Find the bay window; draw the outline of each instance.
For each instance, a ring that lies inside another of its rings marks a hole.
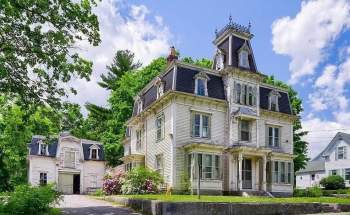
[[[273,179],[273,183],[282,184],[291,184],[293,175],[292,164],[291,162],[283,161],[274,161],[273,164],[273,173],[272,171]]]
[[[200,172],[200,178],[203,180],[220,180],[221,178],[221,157],[220,155],[210,154],[195,153],[193,154],[189,154],[187,159],[188,163],[188,172],[190,178],[191,174],[192,174],[193,178],[198,178],[198,169],[197,169],[199,164]],[[197,173],[193,175],[192,162],[198,162],[194,164],[197,167],[193,170]],[[197,157],[197,159],[193,158]]]

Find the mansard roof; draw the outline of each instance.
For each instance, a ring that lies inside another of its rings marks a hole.
[[[81,140],[84,157],[84,160],[90,160],[90,147],[93,145],[97,145],[99,148],[98,152],[99,158],[99,160],[105,160],[104,149],[103,145],[99,142],[83,139],[79,139]],[[43,141],[45,142],[46,137],[38,135],[34,135],[31,140],[31,143],[28,144],[29,151],[29,155],[38,155],[39,149],[39,144]],[[52,157],[56,157],[57,153],[58,143],[58,139],[57,137],[50,139],[50,143],[46,143],[48,146],[48,155],[41,155],[39,156]],[[59,135],[60,139],[62,137],[66,137],[71,136],[71,135],[64,132]]]
[[[345,141],[348,144],[350,144],[350,134],[341,132],[338,132],[335,136],[323,151],[313,159],[313,161],[322,160],[323,160],[325,156],[329,156],[334,149],[338,142],[341,140]]]
[[[194,95],[195,89],[195,78],[197,74],[201,73],[205,73],[209,78],[207,82],[208,98],[211,98],[226,101],[226,97],[225,93],[223,80],[222,77],[217,71],[199,67],[177,61],[173,61],[175,62],[162,74],[149,83],[138,95],[141,100],[143,105],[142,109],[144,110],[157,100],[157,88],[154,81],[160,78],[164,84],[164,93],[170,91],[174,91],[188,93]],[[288,94],[284,91],[279,90],[275,88],[266,86],[260,86],[259,93],[260,91],[260,108],[268,110],[268,96],[271,91],[274,90],[278,91],[281,96],[279,99],[279,112],[287,114],[292,114]],[[139,104],[136,100],[135,102],[132,116],[136,116]],[[176,75],[173,74],[176,69]]]

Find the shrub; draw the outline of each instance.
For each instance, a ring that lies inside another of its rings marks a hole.
[[[344,189],[345,187],[345,183],[344,179],[340,176],[336,175],[332,175],[322,179],[320,182],[321,185],[327,190],[333,190]]]
[[[113,195],[122,193],[121,192],[121,188],[124,175],[124,173],[120,172],[117,173],[117,174],[113,176],[107,175],[105,176],[103,184],[103,190],[104,194],[109,195]]]
[[[320,187],[316,186],[313,187],[312,187],[305,189],[295,189],[293,195],[293,196],[298,197],[321,197],[322,195],[322,189]]]
[[[98,189],[93,193],[90,195],[95,196],[101,196],[105,195],[105,193],[102,189]]]
[[[56,191],[54,189],[53,185],[42,186],[38,187],[34,187],[27,185],[20,185],[15,188],[14,192],[10,193],[6,203],[0,208],[0,214],[20,214],[33,215],[46,214],[50,212],[52,205],[60,200],[60,194]]]
[[[145,194],[158,193],[160,184],[164,182],[162,177],[158,172],[150,170],[150,169],[142,167],[137,167],[139,168],[135,168],[130,171],[126,173],[123,183],[122,188],[122,193],[125,194]]]

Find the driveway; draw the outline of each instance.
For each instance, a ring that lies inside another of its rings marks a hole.
[[[115,205],[111,203],[105,201],[93,199],[92,197],[81,195],[65,195],[63,200],[58,207],[62,209],[63,214],[72,215],[142,215],[134,212],[130,209]]]

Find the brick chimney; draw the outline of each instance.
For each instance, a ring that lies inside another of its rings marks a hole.
[[[177,60],[178,58],[176,51],[174,46],[171,46],[170,49],[170,53],[167,58],[167,63],[170,64],[173,60]]]

